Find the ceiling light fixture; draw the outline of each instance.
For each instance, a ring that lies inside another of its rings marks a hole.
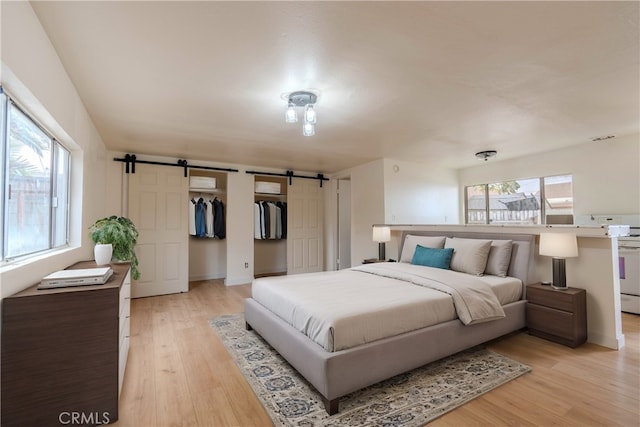
[[[282,98],[286,100],[288,104],[285,117],[286,123],[296,123],[298,119],[297,113],[295,107],[304,107],[303,136],[313,136],[315,133],[315,126],[317,118],[314,106],[317,101],[317,94],[309,91],[296,91],[287,94],[283,94]]]
[[[486,161],[491,157],[493,157],[497,155],[497,151],[493,150],[484,150],[486,151],[482,151],[475,153],[475,156],[479,159]]]

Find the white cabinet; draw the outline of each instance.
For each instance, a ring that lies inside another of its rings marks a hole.
[[[130,326],[131,292],[131,271],[129,270],[126,275],[120,290],[119,299],[119,348],[118,379],[118,393],[120,394],[122,388],[125,371],[130,344]]]

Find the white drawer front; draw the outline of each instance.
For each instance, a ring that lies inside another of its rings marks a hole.
[[[118,382],[118,395],[120,395],[123,383],[130,343],[130,319],[131,297],[131,276],[129,271],[125,277],[120,291],[119,306],[119,359]]]
[[[121,342],[119,352],[119,364],[118,377],[119,375],[118,382],[118,394],[120,395],[122,388],[126,366],[128,354],[130,343],[130,337],[126,336]]]
[[[130,306],[129,306],[124,310],[122,311],[119,317],[119,330],[122,335],[122,331],[125,323],[125,319],[127,322],[129,318],[130,320]],[[127,335],[129,335],[129,333],[127,330]]]
[[[126,336],[127,339],[130,335],[130,317],[121,317],[120,320],[120,327],[119,340],[121,346],[123,341],[123,340]]]
[[[124,310],[127,310],[126,316],[128,312],[130,306],[131,296],[131,284],[123,284],[120,291],[120,297],[119,304],[120,314],[122,315]]]

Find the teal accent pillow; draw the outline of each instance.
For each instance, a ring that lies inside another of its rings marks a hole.
[[[417,244],[411,263],[412,264],[444,269],[450,269],[450,265],[454,250],[453,248],[446,248],[442,249],[426,247]]]

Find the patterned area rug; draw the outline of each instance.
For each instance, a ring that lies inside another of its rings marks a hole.
[[[276,426],[420,426],[465,403],[531,370],[528,366],[519,363],[481,347],[462,352],[350,394],[340,399],[340,413],[330,416],[326,413],[320,394],[254,331],[245,331],[244,317],[242,313],[213,318],[210,323],[260,400]]]

